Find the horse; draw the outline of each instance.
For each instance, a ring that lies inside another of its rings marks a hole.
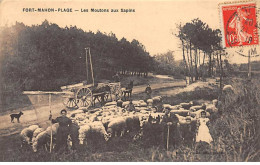
[[[109,85],[105,84],[106,85],[101,84],[103,85],[98,86],[100,85],[96,85],[94,89],[92,90],[93,96],[93,106],[95,106],[95,100],[97,99],[101,104],[102,106],[105,102],[105,98],[107,100],[110,94],[111,94],[110,90],[111,90]]]
[[[128,96],[128,98],[131,98],[132,94],[132,90],[134,85],[133,84],[134,81],[132,79],[129,84],[128,84],[126,88],[122,88],[122,93],[125,100],[126,98],[126,93]]]

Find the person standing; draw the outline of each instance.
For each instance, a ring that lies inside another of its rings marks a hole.
[[[50,115],[49,119],[50,119],[52,123],[58,123],[59,125],[57,132],[56,139],[56,147],[55,147],[57,151],[63,149],[67,150],[68,149],[67,142],[68,137],[70,130],[70,126],[72,123],[71,119],[70,119],[65,115],[67,115],[67,111],[64,109],[62,109],[60,113],[61,113],[61,116],[57,117],[56,119],[52,119],[52,115]]]
[[[163,117],[163,118],[161,123],[163,127],[163,131],[162,142],[164,147],[167,148],[167,146],[173,146],[175,148],[180,144],[181,138],[181,134],[179,128],[179,121],[175,114],[171,114],[169,109],[166,109],[165,114]]]
[[[151,90],[150,84],[148,84],[145,90],[146,96],[146,100],[151,99],[152,89]]]
[[[207,112],[203,111],[201,113],[201,118],[199,118],[199,124],[200,124],[198,129],[198,133],[196,137],[196,142],[205,142],[209,144],[210,144],[213,140],[209,131],[209,129],[207,125],[208,121],[209,123],[209,118],[206,118],[206,113]]]

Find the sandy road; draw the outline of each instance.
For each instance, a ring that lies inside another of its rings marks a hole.
[[[25,110],[23,111],[24,115],[22,115],[20,119],[20,123],[17,123],[16,119],[15,118],[15,123],[11,123],[9,114],[1,115],[0,116],[0,136],[6,136],[12,134],[14,134],[19,132],[25,127],[33,124],[37,124],[45,128],[50,125],[50,121],[48,119],[50,112],[49,106],[41,106],[43,107],[39,107],[31,109]],[[179,81],[171,79],[168,79],[163,77],[156,81],[154,81],[148,82],[153,90],[158,90],[164,88],[169,88],[182,87],[186,86],[185,81]],[[56,102],[52,104],[52,114],[54,118],[58,116],[60,111],[60,110],[64,108],[63,104],[59,102]],[[146,85],[142,85],[138,86],[134,86],[133,91],[134,95],[138,94],[143,93],[146,87]]]

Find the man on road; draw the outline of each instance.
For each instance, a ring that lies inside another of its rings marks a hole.
[[[146,96],[146,100],[151,99],[152,89],[151,90],[150,84],[148,84],[145,90]]]

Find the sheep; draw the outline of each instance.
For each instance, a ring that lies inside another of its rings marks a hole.
[[[97,137],[97,135],[100,135],[100,137],[104,138],[105,141],[109,140],[108,139],[108,135],[102,122],[98,121],[96,121],[82,126],[80,126],[79,133],[79,140],[80,144],[87,144],[87,141],[93,140],[95,141]]]
[[[86,134],[89,130],[90,132],[90,125],[88,124],[84,124],[86,125],[81,125],[79,131],[79,143],[81,144],[85,144]]]
[[[204,111],[211,113],[217,113],[218,112],[218,108],[215,108],[217,107],[213,104],[207,104],[206,106],[206,110]]]
[[[38,134],[35,139],[32,145],[32,148],[34,152],[37,152],[39,148],[45,146],[50,140],[51,132],[54,137],[57,133],[57,132],[59,125],[60,124],[56,123],[54,124],[51,126],[50,126],[44,131]]]
[[[109,106],[114,105],[112,106],[117,105],[117,102],[113,101],[114,102],[108,102],[104,105],[106,106]]]
[[[204,109],[205,110],[206,109],[206,105],[205,104],[201,105],[191,106],[190,109],[192,111],[196,111],[200,109]]]
[[[106,140],[107,142],[108,138],[108,135],[102,122],[100,121],[95,121],[90,125],[91,127],[91,131],[93,131],[101,134],[105,141]]]
[[[205,110],[201,109],[199,110],[198,110],[194,112],[190,112],[190,116],[193,117],[200,118],[201,116],[201,112]],[[210,113],[208,112],[206,112],[206,117],[209,117],[210,115]]]
[[[136,115],[133,115],[125,117],[126,125],[126,131],[129,131],[130,133],[133,132],[138,132],[140,129],[140,121],[138,116]]]
[[[187,103],[180,103],[180,106],[185,109],[189,109],[193,104],[192,100],[191,102]]]
[[[140,127],[142,128],[146,121],[147,122],[148,122],[149,114],[137,114],[138,117],[140,122]]]
[[[140,101],[132,101],[132,102],[135,106],[139,106],[140,105]]]
[[[97,116],[93,115],[94,116],[90,116],[89,119],[91,122],[98,121],[98,120]]]
[[[172,106],[169,104],[163,104],[163,108],[165,109],[166,108],[170,108]]]
[[[46,130],[43,128],[37,128],[33,133],[32,142],[32,144],[35,140],[38,134]]]
[[[80,113],[84,113],[84,110],[76,110],[74,111],[70,112],[72,111],[68,112],[68,116],[71,117],[75,117],[76,114]]]
[[[110,124],[109,122],[107,132],[109,136],[109,138],[111,138],[115,136],[123,136],[121,135],[125,132],[126,128],[126,122],[124,117],[119,117],[111,119]]]
[[[169,109],[172,110],[179,110],[181,107],[181,105],[176,105],[174,106],[170,106]]]
[[[82,121],[87,118],[85,113],[79,113],[75,114],[75,117],[74,118],[79,121]]]
[[[154,106],[155,105],[156,105],[160,103],[161,101],[162,103],[162,97],[161,96],[157,96],[152,98]]]
[[[123,108],[131,102],[127,101],[125,102],[123,102],[122,106]]]
[[[147,103],[143,102],[142,101],[139,105],[139,107],[147,107]]]
[[[145,114],[149,114],[149,111],[145,110],[140,110],[140,113]]]
[[[38,128],[40,127],[37,125],[32,125],[28,127],[23,129],[20,134],[21,140],[22,140],[22,144],[25,143],[26,143],[30,145],[32,140],[33,134],[34,131]]]
[[[187,116],[190,112],[190,110],[181,109],[179,110],[172,110],[171,109],[170,114],[178,114],[182,116]]]

